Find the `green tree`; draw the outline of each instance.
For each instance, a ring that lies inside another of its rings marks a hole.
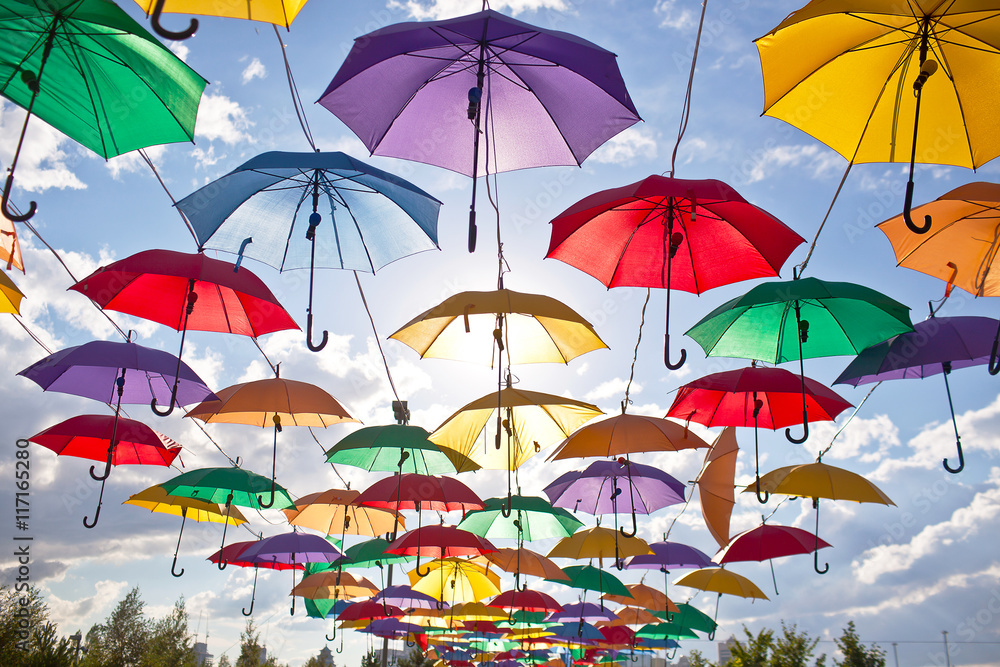
[[[737,640],[731,648],[732,659],[730,664],[734,667],[769,667],[769,655],[773,647],[773,630],[763,629],[756,637],[745,625],[742,630],[746,636],[745,643]]]
[[[735,667],[808,667],[819,639],[811,639],[807,632],[798,632],[794,623],[790,626],[782,623],[781,634],[777,636],[771,629],[763,629],[756,636],[744,626],[745,642],[737,642],[731,649],[732,659],[729,664]],[[814,663],[816,667],[823,667],[825,663],[825,656],[821,655]]]
[[[381,667],[381,654],[373,649],[368,651],[366,655],[362,657],[361,667]]]
[[[433,667],[434,661],[428,658],[424,652],[419,647],[414,647],[409,654],[403,657],[398,660],[397,667]]]
[[[689,667],[716,667],[716,665],[705,658],[701,652],[697,650],[691,650],[688,655]]]
[[[245,629],[241,634],[241,639],[240,654],[235,664],[235,667],[269,667],[275,664],[275,657],[268,657],[265,662],[260,659],[262,647],[260,643],[259,638],[260,634],[253,622],[252,618],[247,618]]]
[[[97,648],[96,657],[102,667],[141,667],[150,635],[150,623],[144,613],[145,604],[139,590],[136,586],[118,604],[103,624],[97,627]]]
[[[196,656],[192,642],[189,635],[189,620],[183,596],[175,604],[170,613],[153,624],[150,634],[144,662],[145,667],[196,667]]]
[[[217,667],[232,667],[230,660],[227,654],[223,654],[219,660]]]
[[[59,638],[56,625],[48,620],[49,609],[35,587],[17,588],[0,585],[0,665],[7,667],[69,667],[72,663],[72,651],[68,638]]]
[[[852,619],[844,630],[842,636],[834,641],[844,657],[844,661],[835,661],[836,667],[885,667],[885,654],[878,646],[866,647],[862,644],[856,632],[855,624]]]

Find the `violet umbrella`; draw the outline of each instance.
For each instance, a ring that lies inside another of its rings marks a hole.
[[[663,542],[651,543],[648,546],[653,553],[649,554],[632,556],[625,562],[625,569],[656,569],[664,574],[664,594],[667,595],[668,585],[668,575],[670,570],[685,568],[700,568],[709,566],[713,564],[710,556],[698,549],[682,543],[663,540]]]
[[[289,564],[293,566],[302,563],[319,562],[332,563],[343,557],[340,551],[328,540],[316,535],[293,531],[262,539],[249,547],[239,555],[241,559],[249,562],[274,564],[281,563]],[[293,594],[290,614],[294,616],[295,604],[295,597]],[[293,569],[293,585],[294,589],[294,566]]]
[[[55,391],[84,397],[115,405],[115,422],[111,432],[106,469],[102,475],[97,475],[93,466],[90,471],[91,478],[102,482],[97,509],[92,523],[85,516],[83,522],[86,527],[93,528],[99,519],[105,482],[110,473],[115,445],[119,440],[117,430],[121,404],[149,404],[155,401],[170,401],[173,387],[176,391],[176,404],[185,405],[215,397],[201,378],[186,364],[170,353],[141,346],[131,342],[93,341],[81,345],[70,347],[53,353],[17,373],[33,381],[47,391]]]
[[[475,210],[476,176],[541,166],[580,165],[599,145],[640,120],[618,68],[615,54],[574,35],[536,27],[486,9],[477,13],[452,19],[393,24],[358,38],[349,54],[318,102],[342,120],[361,139],[372,154],[402,158],[446,168],[473,178],[469,223],[469,252],[476,248]],[[486,148],[480,152],[480,136]]]
[[[921,378],[939,374],[943,376],[954,429],[959,460],[957,468],[950,466],[947,458],[943,459],[944,468],[951,473],[961,473],[965,464],[948,378],[951,370],[989,363],[994,346],[994,332],[998,330],[998,320],[986,317],[933,317],[914,325],[914,331],[901,334],[863,350],[848,366],[834,382],[855,385],[894,379]]]

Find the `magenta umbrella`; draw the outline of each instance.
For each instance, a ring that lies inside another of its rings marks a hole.
[[[469,251],[476,249],[475,202],[477,176],[539,166],[578,165],[607,140],[640,120],[617,66],[615,54],[571,34],[539,28],[487,9],[474,14],[440,21],[423,21],[390,25],[358,38],[343,64],[318,101],[353,130],[373,154],[397,157],[442,167],[474,178],[469,223]],[[481,136],[486,150],[480,151]]]

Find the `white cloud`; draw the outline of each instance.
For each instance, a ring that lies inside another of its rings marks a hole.
[[[177,41],[172,41],[167,44],[168,48],[182,61],[186,62],[190,52],[190,48],[183,42]]]
[[[657,143],[651,130],[645,127],[631,127],[608,140],[590,156],[589,161],[610,164],[630,164],[639,159],[649,160],[657,157]]]
[[[409,16],[419,20],[437,20],[461,16],[470,12],[469,3],[464,0],[432,0],[428,3],[417,0],[391,0],[388,5],[389,9],[401,10]],[[499,0],[491,3],[491,9],[516,16],[521,13],[546,9],[560,11],[569,11],[570,7],[564,0]]]
[[[50,592],[47,596],[47,603],[49,607],[51,620],[58,626],[67,630],[74,629],[87,630],[87,623],[80,627],[82,620],[89,617],[94,618],[106,610],[110,610],[113,604],[123,595],[128,583],[124,581],[103,580],[94,583],[94,594],[71,601],[64,600]]]
[[[34,115],[29,122],[22,149],[18,159],[15,175],[15,186],[30,192],[41,192],[50,188],[63,189],[83,189],[87,187],[71,170],[86,154],[84,149]],[[0,104],[0,137],[5,138],[0,145],[0,163],[7,168],[12,162],[26,113],[22,108],[2,100]],[[27,208],[27,202],[22,202],[20,207]]]
[[[146,172],[149,168],[137,150],[131,152],[109,159],[106,165],[114,180],[121,180],[122,174],[142,172]],[[166,150],[166,145],[155,145],[143,149],[148,157],[155,165],[164,154]]]
[[[697,19],[695,11],[689,7],[678,7],[678,0],[658,0],[654,12],[662,17],[661,26],[681,31],[688,30],[696,27],[697,23]]]
[[[791,167],[802,168],[813,178],[820,178],[839,169],[843,164],[843,158],[830,149],[814,144],[806,145],[784,145],[771,147],[760,152],[755,158],[746,164],[752,167],[746,174],[746,184],[761,181],[772,176],[777,169]]]
[[[627,384],[626,380],[617,377],[601,383],[584,395],[583,399],[589,402],[593,402],[619,395],[623,395]],[[642,390],[642,384],[633,381],[630,393],[639,394]]]
[[[196,138],[202,138],[211,141],[218,139],[229,145],[234,145],[241,142],[253,142],[253,138],[246,132],[255,124],[249,119],[247,112],[237,102],[222,94],[216,95],[204,94],[200,103],[195,133]]]
[[[241,75],[242,83],[246,84],[256,78],[263,79],[267,77],[267,69],[259,59],[254,57],[248,65],[244,69]]]

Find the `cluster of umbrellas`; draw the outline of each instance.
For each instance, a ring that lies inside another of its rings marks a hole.
[[[713,310],[686,332],[708,355],[749,360],[748,367],[704,376],[682,386],[664,419],[629,414],[627,392],[620,414],[604,419],[597,405],[515,386],[511,365],[563,362],[606,346],[590,323],[561,301],[504,288],[502,251],[497,290],[461,292],[415,317],[390,335],[425,357],[481,363],[497,371],[497,391],[467,403],[432,432],[401,422],[353,431],[326,452],[327,462],[391,474],[361,492],[333,488],[295,498],[275,480],[279,433],[287,426],[324,427],[358,420],[326,390],[279,375],[212,391],[181,358],[188,330],[258,336],[299,327],[243,258],[255,259],[280,271],[309,268],[306,345],[317,353],[328,343],[328,330],[314,339],[314,273],[320,267],[372,272],[414,253],[438,249],[439,200],[403,179],[344,154],[314,152],[261,154],[177,202],[197,243],[196,254],[150,249],[102,267],[71,287],[100,307],[164,324],[181,333],[177,356],[130,342],[95,341],[55,352],[20,372],[44,389],[91,398],[113,407],[113,416],[74,416],[27,439],[56,453],[104,462],[98,505],[88,528],[97,525],[108,475],[117,464],[176,466],[182,446],[122,413],[122,405],[148,404],[161,417],[178,408],[206,423],[239,423],[274,429],[271,478],[234,465],[193,470],[133,495],[125,503],[183,518],[170,572],[175,575],[186,520],[223,523],[222,541],[212,563],[255,568],[253,610],[258,568],[292,569],[292,606],[302,596],[309,614],[338,624],[384,638],[417,638],[455,667],[481,662],[594,662],[677,645],[679,639],[715,634],[716,620],[667,596],[670,571],[693,568],[673,586],[763,600],[761,589],[725,565],[812,553],[819,574],[820,499],[893,504],[872,482],[822,461],[765,472],[745,488],[765,504],[771,494],[813,499],[816,532],[768,523],[730,536],[735,484],[736,427],[757,429],[782,429],[791,443],[805,443],[811,422],[836,420],[851,404],[805,373],[805,358],[854,356],[835,383],[858,384],[942,374],[957,438],[956,474],[965,464],[948,382],[952,370],[980,364],[1000,373],[1000,321],[981,317],[935,317],[914,325],[906,306],[862,285],[801,277],[802,263],[789,281],[764,282]],[[376,154],[431,164],[472,177],[468,251],[476,249],[476,177],[538,166],[578,165],[600,145],[639,120],[612,53],[578,37],[533,26],[485,9],[456,19],[389,25],[360,39],[319,99]],[[803,128],[854,163],[910,160],[904,214],[881,225],[901,265],[936,276],[977,296],[998,296],[990,271],[996,247],[1000,185],[969,184],[911,212],[914,164],[930,142],[918,119],[937,128],[959,115],[969,134],[938,162],[976,167],[1000,153],[981,125],[993,117],[995,99],[964,93],[982,83],[971,53],[995,55],[989,21],[950,6],[876,14],[815,0],[757,41],[764,73],[766,113],[799,124],[794,112],[816,85],[839,91]],[[3,81],[2,95],[52,125],[105,158],[147,146],[190,139],[204,81],[112,3],[104,0],[1,1],[0,55],[20,73]],[[608,287],[664,288],[667,302],[663,362],[673,371],[685,364],[686,351],[671,359],[669,323],[671,290],[700,293],[745,280],[775,278],[803,237],[720,181],[675,179],[672,173],[591,194],[554,217],[547,256],[582,270]],[[697,485],[707,527],[721,549],[713,557],[680,542],[641,540],[639,518],[688,501],[693,489],[635,455],[706,449]],[[521,494],[518,468],[550,446],[549,460],[597,459],[555,479],[537,496]],[[283,510],[290,532],[226,545],[227,529],[249,523],[238,508]],[[507,471],[507,497],[483,498],[453,475],[482,469]],[[295,3],[247,3],[236,16],[288,27],[306,0]],[[189,11],[189,2],[140,1],[162,37],[190,38],[198,24],[176,33],[160,26],[162,12]],[[31,219],[37,203],[21,214],[10,202],[23,128],[2,196],[2,212],[13,222]],[[528,576],[570,588],[580,600],[567,605],[528,587]],[[622,582],[610,569],[658,570],[664,588]],[[119,116],[101,113],[102,99],[142,100]],[[725,429],[711,446],[686,428],[692,422]],[[22,293],[3,275],[0,290],[15,313]],[[408,586],[392,585],[393,567],[411,563]],[[524,546],[538,540],[558,540],[545,555]],[[380,587],[351,570],[379,568]],[[209,258],[206,249],[234,254],[235,263]],[[156,94],[126,97],[121,91],[137,85]],[[514,587],[503,591],[500,572],[513,574]],[[403,512],[417,512],[417,527],[408,530]],[[440,522],[423,523],[425,510],[440,514]],[[594,515],[597,525],[585,528],[580,513]],[[798,361],[798,375],[776,365]],[[895,149],[910,140],[909,158]],[[838,16],[835,38],[825,27]]]

